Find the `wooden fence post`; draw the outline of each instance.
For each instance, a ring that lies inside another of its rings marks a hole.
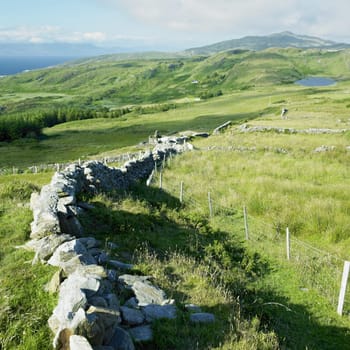
[[[209,213],[209,214],[210,219],[213,215],[213,210],[212,206],[211,195],[209,191],[208,193],[208,197]]]
[[[286,229],[286,248],[287,260],[290,260],[290,234],[288,226]]]
[[[159,188],[162,189],[162,172],[160,172],[159,177]]]
[[[337,313],[340,315],[342,315],[345,298],[346,291],[349,273],[350,267],[350,262],[345,260],[344,265],[342,278],[341,285],[338,302]]]
[[[246,206],[243,206],[244,220],[245,232],[245,236],[246,240],[249,240],[249,234],[248,223],[247,210]]]
[[[184,183],[185,182],[181,181],[180,186],[180,198],[179,196],[180,203],[183,203],[184,185]]]

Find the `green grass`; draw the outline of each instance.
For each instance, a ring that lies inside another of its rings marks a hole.
[[[0,349],[20,349],[24,350],[39,349],[48,349],[52,335],[47,325],[47,321],[56,302],[56,297],[47,294],[43,288],[50,279],[54,271],[49,267],[40,265],[32,266],[31,262],[33,254],[15,247],[24,244],[29,238],[29,225],[32,220],[32,214],[27,205],[31,192],[49,181],[51,174],[39,174],[28,176],[2,176],[0,187],[0,307]]]
[[[169,298],[174,298],[178,309],[177,320],[156,322],[153,327],[155,333],[154,340],[146,349],[207,349],[211,348],[230,349],[270,349],[277,348],[277,339],[273,332],[268,331],[252,313],[248,318],[241,316],[241,306],[234,291],[242,290],[247,279],[255,280],[254,272],[260,269],[258,259],[245,251],[240,242],[228,237],[225,232],[213,231],[202,218],[200,226],[182,206],[177,199],[160,190],[140,185],[133,189],[130,195],[114,194],[96,196],[89,200],[96,207],[90,215],[84,218],[83,222],[87,230],[91,227],[97,228],[93,233],[104,242],[113,241],[119,246],[113,253],[123,261],[133,260],[135,264],[134,272],[153,276],[155,281],[167,294]],[[184,307],[187,303],[195,303],[207,312],[214,312],[217,321],[211,325],[193,326],[189,320],[189,316]],[[225,260],[221,257],[218,251],[225,253]],[[227,238],[232,245],[226,243]]]
[[[349,349],[349,294],[346,301],[344,318],[336,316],[335,309],[343,259],[347,259],[349,247],[349,157],[350,133],[320,135],[261,133],[240,133],[235,124],[257,125],[299,129],[316,128],[349,129],[349,51],[331,52],[271,49],[263,52],[223,53],[206,58],[187,58],[123,61],[111,57],[83,62],[60,69],[31,72],[0,80],[1,104],[11,108],[43,108],[52,103],[79,105],[90,108],[119,108],[126,105],[154,106],[160,103],[176,103],[176,109],[148,114],[139,114],[135,111],[117,119],[94,119],[70,122],[45,129],[42,139],[24,139],[0,144],[0,167],[23,168],[31,165],[94,158],[142,149],[138,144],[157,130],[163,135],[188,130],[209,131],[230,119],[234,125],[222,135],[193,141],[196,150],[172,159],[163,173],[163,190],[138,186],[128,195],[117,193],[88,198],[96,208],[83,222],[87,231],[104,241],[113,240],[122,248],[114,252],[120,260],[134,260],[138,272],[153,275],[157,283],[177,302],[180,317],[175,321],[159,322],[154,325],[155,341],[143,349]],[[41,290],[54,271],[42,266],[31,267],[32,254],[13,248],[28,240],[31,213],[27,205],[31,191],[49,182],[52,173],[0,176],[0,344],[2,349],[47,349],[52,337],[46,323],[55,303],[55,296],[49,296]],[[183,305],[190,302],[197,303],[206,311],[212,312],[218,317],[215,325],[196,327],[191,326]],[[338,79],[336,86],[321,88],[305,88],[289,83],[307,75],[327,76]],[[242,205],[247,205],[251,240],[244,243]],[[292,235],[291,262],[285,260],[285,229],[288,225]],[[224,92],[224,96],[193,102],[201,94],[219,90]],[[180,181],[185,183],[185,201],[182,205],[178,200]],[[215,217],[208,218],[208,190],[213,202]],[[335,146],[335,150],[323,153],[313,152],[320,145]],[[326,254],[312,250],[298,240],[330,253]],[[288,119],[281,120],[281,108],[288,108]],[[200,81],[199,85],[191,83],[195,79]]]

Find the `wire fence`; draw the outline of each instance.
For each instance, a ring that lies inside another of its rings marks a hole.
[[[78,164],[80,165],[84,162],[91,161],[98,161],[102,162],[106,164],[121,163],[131,160],[140,158],[145,152],[140,151],[136,153],[126,153],[118,155],[105,157],[100,157],[92,159],[79,159],[75,161],[62,163],[55,163],[41,164],[33,165],[25,167],[14,167],[0,168],[0,176],[3,175],[19,174],[28,173],[35,173],[55,171],[59,171],[64,169],[72,164]]]
[[[334,308],[338,308],[338,313],[350,314],[350,291],[346,293],[344,305],[339,313],[339,298],[344,264],[345,260],[338,256],[318,248],[293,236],[293,232],[287,233],[287,228],[275,227],[272,223],[266,222],[261,219],[250,216],[248,211],[245,222],[244,209],[221,205],[220,202],[224,202],[222,196],[216,196],[214,188],[196,190],[196,194],[182,182],[176,184],[166,181],[159,168],[152,180],[153,186],[157,186],[177,197],[188,208],[210,219],[220,220],[223,225],[223,229],[231,233],[234,228],[236,234],[240,234],[249,246],[259,252],[266,254],[283,264],[287,263],[298,271],[300,283],[300,289],[304,291],[314,290],[327,299]]]

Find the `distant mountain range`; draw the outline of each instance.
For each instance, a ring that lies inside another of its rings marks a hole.
[[[286,47],[305,48],[316,48],[339,49],[350,48],[350,44],[344,43],[340,43],[315,37],[303,35],[298,35],[287,31],[285,32],[277,33],[266,36],[248,36],[238,39],[234,39],[220,42],[209,45],[186,50],[186,52],[194,55],[201,54],[210,54],[233,49],[241,49],[258,51],[273,47],[286,48]]]
[[[350,48],[350,44],[344,43],[340,43],[315,37],[295,34],[288,32],[284,32],[263,36],[248,36],[238,39],[234,39],[220,42],[205,46],[188,49],[178,54],[185,55],[198,55],[202,54],[206,55],[228,50],[236,49],[251,50],[257,51],[272,47],[278,47],[283,48],[287,47],[306,48],[320,48],[337,49]],[[0,57],[36,57],[40,56],[71,57],[90,57],[102,55],[126,53],[134,54],[149,51],[151,50],[145,46],[133,47],[102,47],[91,44],[53,43],[39,43],[35,44],[27,43],[0,43]]]

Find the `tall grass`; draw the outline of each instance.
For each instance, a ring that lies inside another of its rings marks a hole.
[[[23,244],[28,240],[30,227],[29,225],[32,220],[32,214],[27,205],[31,193],[43,183],[47,182],[50,177],[46,174],[39,175],[25,176],[2,176],[0,187],[0,317],[0,346],[2,350],[17,349],[25,350],[38,349],[46,349],[50,348],[51,333],[47,325],[47,320],[51,313],[56,301],[56,297],[47,294],[44,290],[44,286],[50,279],[54,270],[42,265],[32,266],[31,262],[33,254],[15,247]]]

